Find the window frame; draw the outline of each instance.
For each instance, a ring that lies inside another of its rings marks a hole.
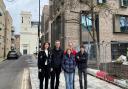
[[[120,3],[120,7],[123,8],[127,8],[128,6],[128,0],[127,1],[127,5],[124,5],[124,0],[120,0],[119,3]],[[122,4],[123,2],[123,6]]]
[[[113,16],[113,33],[117,33],[124,34],[128,34],[128,32],[123,32],[119,31],[121,32],[116,31],[116,24],[115,21],[116,23],[115,19],[116,21],[116,16],[122,17],[120,16],[124,17],[122,16],[127,17],[128,17],[128,15],[116,14],[114,15]],[[120,28],[120,30],[121,30],[121,29]]]
[[[97,0],[97,4],[102,4],[106,3],[108,1],[106,0],[102,0],[102,3],[98,0]]]

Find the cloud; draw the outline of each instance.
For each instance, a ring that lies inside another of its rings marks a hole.
[[[13,2],[9,2],[6,0],[4,0],[7,10],[9,11],[13,19],[13,24],[16,30],[16,33],[19,33],[20,31],[20,15],[21,11],[30,11],[32,14],[32,18],[33,16],[32,20],[34,20],[38,21],[39,13],[39,4],[38,0],[14,0]],[[41,2],[41,8],[45,5],[49,4],[48,3],[48,0],[40,0]]]

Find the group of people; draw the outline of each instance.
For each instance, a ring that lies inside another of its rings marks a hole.
[[[50,43],[49,42],[45,42],[42,46],[42,50],[39,52],[38,57],[38,69],[39,75],[38,75],[40,82],[40,89],[48,89],[49,78],[50,80],[50,88],[53,89],[58,89],[59,87],[59,80],[61,71],[63,70],[64,72],[65,81],[66,85],[66,89],[74,89],[74,85],[75,73],[76,65],[78,68],[78,73],[79,77],[80,89],[87,89],[87,72],[86,74],[87,65],[88,55],[86,51],[85,52],[85,48],[82,44],[80,47],[80,51],[78,52],[75,51],[73,47],[73,43],[71,42],[68,43],[68,47],[69,46],[65,51],[59,46],[61,46],[61,42],[58,40],[56,41],[55,42],[55,46],[51,51],[50,47]],[[45,88],[43,88],[44,80],[45,78]],[[83,84],[82,79],[84,79],[84,87]],[[84,77],[84,78],[82,77],[83,75]]]

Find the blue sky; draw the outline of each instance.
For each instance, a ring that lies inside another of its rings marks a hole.
[[[13,26],[15,27],[15,31],[17,31],[14,33],[19,34],[20,30],[20,15],[21,11],[30,11],[32,14],[32,20],[34,21],[38,21],[39,10],[39,6],[38,2],[39,4],[38,0],[15,0],[12,2],[8,2],[12,0],[4,0],[6,7],[6,8],[10,13],[13,19]],[[41,12],[42,14],[42,10],[43,6],[48,4],[48,0],[40,0],[41,2]]]

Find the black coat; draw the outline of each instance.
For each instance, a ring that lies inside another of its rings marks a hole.
[[[76,56],[76,60],[78,68],[78,69],[82,70],[87,68],[88,55],[85,51],[83,54],[80,52],[78,52]]]
[[[52,51],[52,62],[51,62],[53,70],[55,68],[61,68],[61,66],[63,58],[64,51],[60,48],[61,49],[57,50],[56,49],[55,47]]]
[[[38,70],[41,70],[41,71],[39,71],[39,79],[42,78],[42,76],[44,76],[45,73],[47,69],[47,72],[49,77],[50,76],[50,68],[51,68],[51,52],[50,51],[48,51],[48,56],[47,57],[45,51],[40,51],[38,55]],[[47,59],[47,66],[45,65],[45,63]],[[47,68],[46,68],[47,67]]]

